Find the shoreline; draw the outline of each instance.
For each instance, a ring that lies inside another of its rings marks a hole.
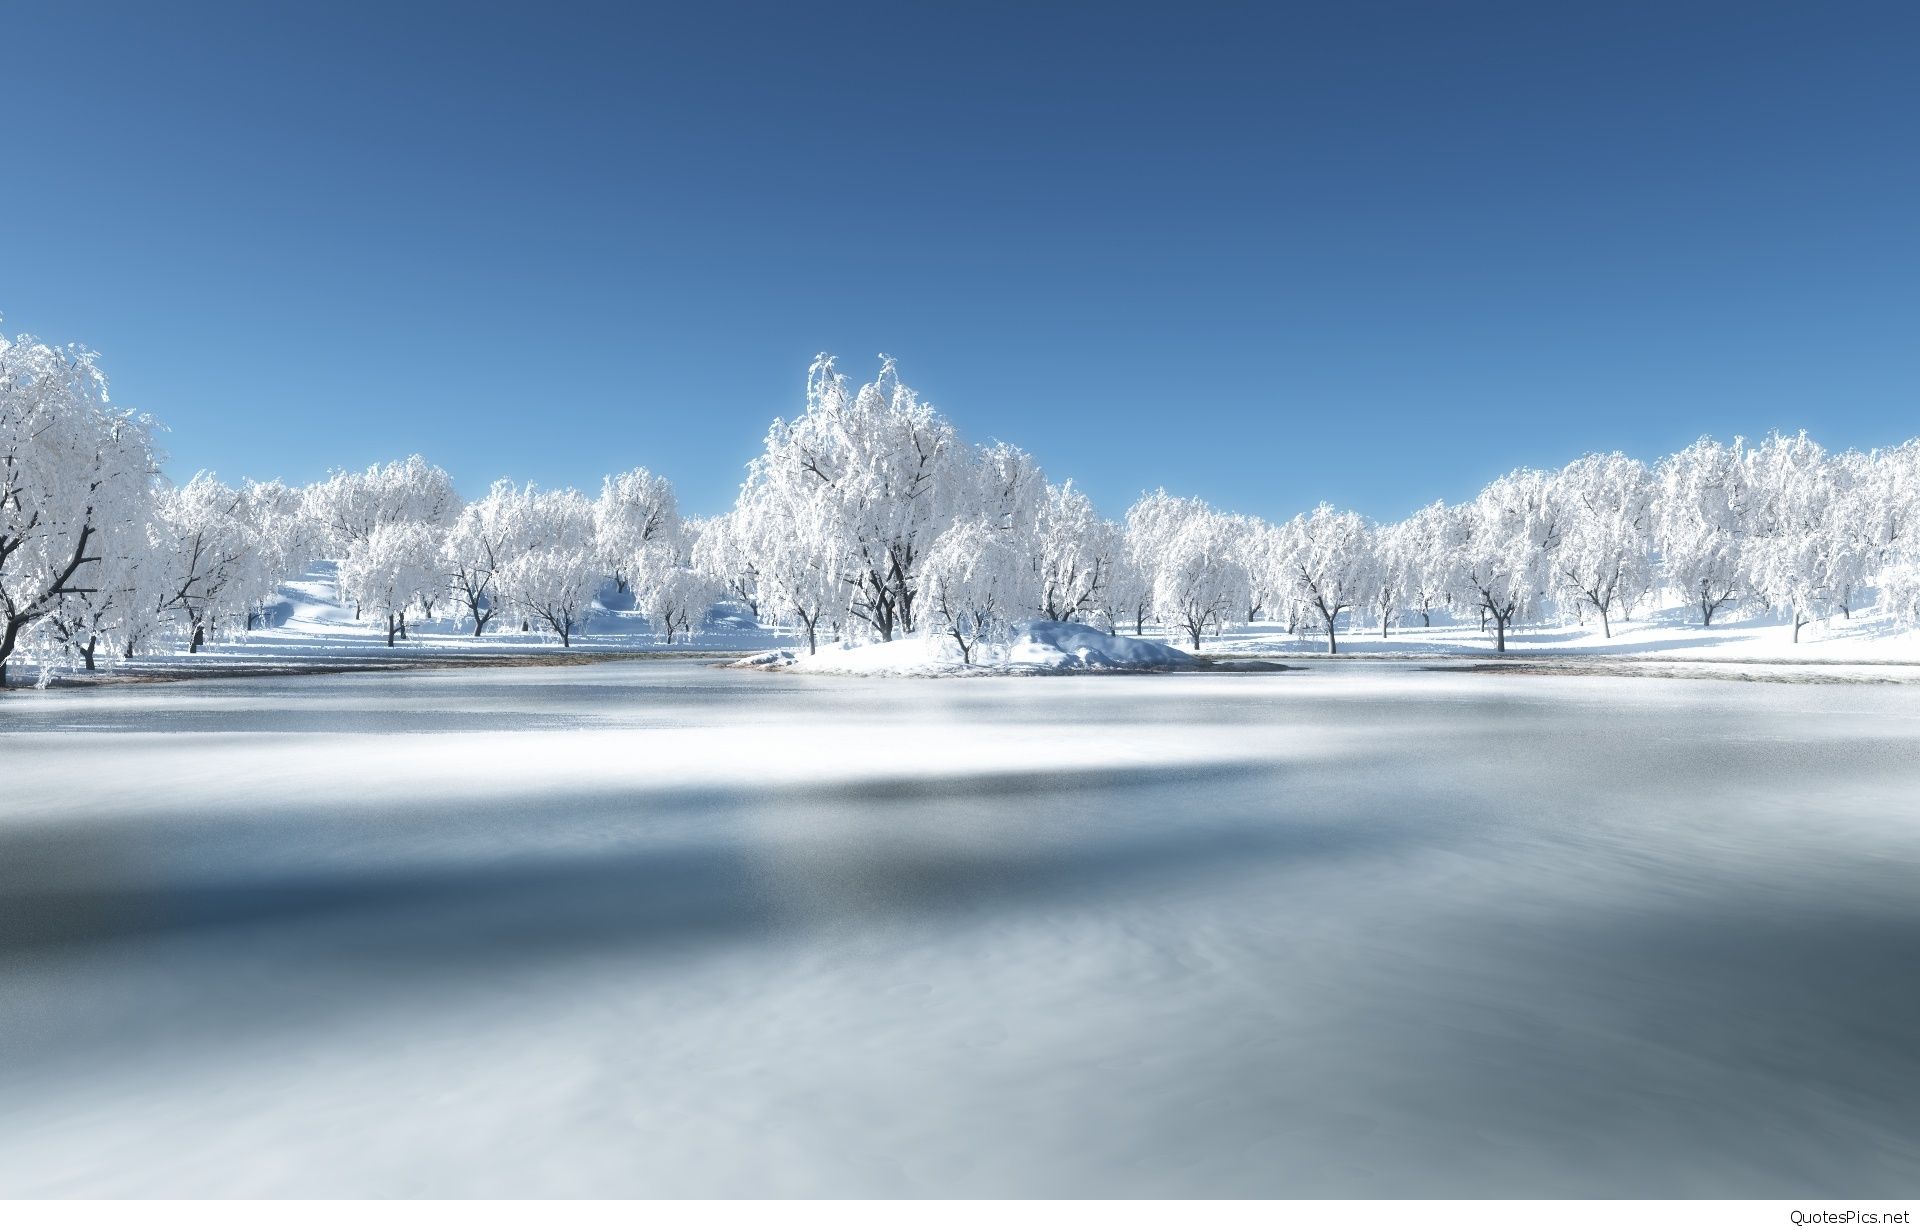
[[[982,677],[1177,674],[1279,674],[1311,669],[1311,665],[1350,662],[1404,665],[1421,672],[1643,678],[1818,684],[1920,684],[1920,661],[1889,659],[1858,660],[1682,657],[1650,654],[1585,654],[1510,651],[1505,656],[1445,653],[1241,653],[1226,651],[1201,655],[1201,665],[1185,670],[1154,669],[1083,671],[958,672],[924,677],[978,678]],[[702,661],[718,668],[733,668],[752,653],[735,650],[634,650],[556,649],[550,652],[517,650],[416,653],[390,659],[372,655],[313,660],[221,662],[218,655],[196,662],[56,674],[43,690],[34,675],[0,686],[0,695],[18,691],[63,690],[227,680],[488,668],[572,667],[641,660]],[[887,676],[763,669],[763,673],[854,678]],[[1909,676],[1854,674],[1871,670],[1912,672]]]

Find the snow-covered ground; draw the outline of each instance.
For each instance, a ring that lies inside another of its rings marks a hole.
[[[1610,638],[1597,621],[1571,625],[1521,625],[1507,632],[1507,657],[1609,656],[1733,662],[1800,663],[1900,663],[1920,665],[1920,631],[1903,628],[1876,609],[1805,625],[1796,644],[1791,623],[1773,616],[1717,615],[1712,626],[1702,627],[1696,609],[1672,607],[1613,622]],[[1460,622],[1438,614],[1434,627],[1392,625],[1384,638],[1377,625],[1340,623],[1339,652],[1349,655],[1431,656],[1440,655],[1493,656],[1494,640],[1473,621]],[[1324,654],[1325,634],[1316,627],[1300,627],[1290,636],[1280,624],[1254,623],[1206,640],[1205,652],[1241,654]]]
[[[1458,673],[1393,662],[1316,663],[1289,675],[1139,675],[915,681],[713,670],[686,660],[632,660],[576,667],[339,675],[8,693],[0,706],[0,1193],[408,1195],[1340,1195],[1901,1197],[1919,1184],[1920,716],[1909,689]]]

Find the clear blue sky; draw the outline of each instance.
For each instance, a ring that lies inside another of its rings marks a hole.
[[[1382,517],[1471,492],[1497,472],[1615,446],[1650,458],[1696,438],[1804,426],[1835,447],[1920,435],[1920,6],[1911,3],[1026,5],[364,5],[328,4],[4,4],[0,299],[6,328],[100,349],[117,397],[167,421],[170,469],[298,480],[419,450],[475,493],[497,476],[593,487],[607,470],[642,464],[673,477],[692,512],[723,509],[772,416],[797,412],[807,360],[826,349],[861,376],[881,350],[972,438],[1019,442],[1114,513],[1157,484],[1276,518],[1327,500]]]

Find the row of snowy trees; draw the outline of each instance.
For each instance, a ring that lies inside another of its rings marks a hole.
[[[203,473],[177,486],[160,475],[150,420],[109,407],[106,380],[91,353],[24,338],[0,342],[0,685],[21,656],[43,665],[66,660],[93,669],[102,650],[123,658],[176,649],[197,652],[210,637],[254,628],[284,583],[318,560],[336,561],[339,594],[386,627],[389,644],[405,634],[407,618],[459,611],[478,635],[503,611],[568,641],[603,579],[628,592],[662,637],[682,638],[718,595],[710,579],[690,565],[696,528],[681,523],[671,485],[642,469],[607,479],[597,499],[499,482],[478,502],[462,502],[447,474],[418,457],[332,476],[305,488],[251,480],[235,488]]]
[[[1515,622],[1548,617],[1598,621],[1603,630],[1664,594],[1692,606],[1707,625],[1723,610],[1782,611],[1798,630],[1811,619],[1847,614],[1874,588],[1902,621],[1920,624],[1920,441],[1883,451],[1830,455],[1803,435],[1724,445],[1706,439],[1651,466],[1617,453],[1583,457],[1557,472],[1519,470],[1493,481],[1471,502],[1425,506],[1404,521],[1381,525],[1325,505],[1279,526],[1157,491],[1138,500],[1120,523],[1105,520],[1071,483],[1051,485],[1030,456],[1006,444],[971,447],[884,363],[877,378],[855,390],[824,355],[810,369],[805,414],[774,425],[734,508],[703,535],[695,562],[764,617],[795,624],[814,647],[821,627],[885,640],[929,630],[953,637],[964,653],[1019,618],[1089,620],[1142,633],[1150,622],[1199,646],[1203,635],[1265,616],[1294,630],[1315,629],[1335,652],[1340,628],[1365,615],[1381,631],[1446,612],[1479,620],[1501,651]]]
[[[704,521],[681,518],[671,484],[641,468],[606,479],[598,496],[498,482],[479,500],[463,502],[446,473],[419,458],[333,475],[304,489],[270,481],[230,486],[204,473],[177,487],[160,476],[148,420],[111,409],[94,355],[24,338],[0,345],[0,681],[15,656],[93,665],[102,647],[120,656],[184,647],[254,626],[282,583],[316,560],[335,561],[339,594],[397,641],[413,618],[454,618],[480,636],[502,615],[569,642],[604,584],[626,594],[666,640],[690,636],[714,601],[729,597],[816,647],[824,640],[946,635],[967,655],[1023,618],[1086,621],[1139,633],[1151,624],[1190,641],[1261,617],[1337,643],[1342,626],[1429,624],[1438,611],[1478,619],[1500,649],[1515,622],[1550,617],[1611,623],[1664,596],[1690,605],[1704,624],[1731,610],[1782,611],[1798,631],[1810,619],[1849,615],[1870,590],[1905,623],[1920,623],[1920,441],[1873,453],[1828,454],[1804,435],[1722,445],[1706,439],[1651,466],[1617,454],[1585,456],[1557,472],[1516,470],[1460,505],[1433,504],[1394,524],[1323,506],[1278,525],[1156,491],[1110,521],[1071,483],[1050,484],[1032,457],[1009,444],[972,445],[900,379],[891,360],[857,390],[824,355],[809,369],[804,413],[773,425],[731,511]]]

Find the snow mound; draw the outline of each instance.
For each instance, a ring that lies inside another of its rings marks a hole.
[[[1086,671],[1163,671],[1200,666],[1191,655],[1161,643],[1104,633],[1085,625],[1036,619],[1016,626],[1011,643],[976,647],[971,664],[964,661],[957,644],[947,637],[931,636],[860,645],[844,643],[824,646],[815,655],[789,649],[778,649],[741,659],[731,665],[748,668],[816,674],[918,677],[1068,673]]]
[[[1015,627],[1015,638],[1004,654],[1008,668],[1047,671],[1070,670],[1167,670],[1198,665],[1192,655],[1160,642],[1106,633],[1082,624],[1033,619]]]

